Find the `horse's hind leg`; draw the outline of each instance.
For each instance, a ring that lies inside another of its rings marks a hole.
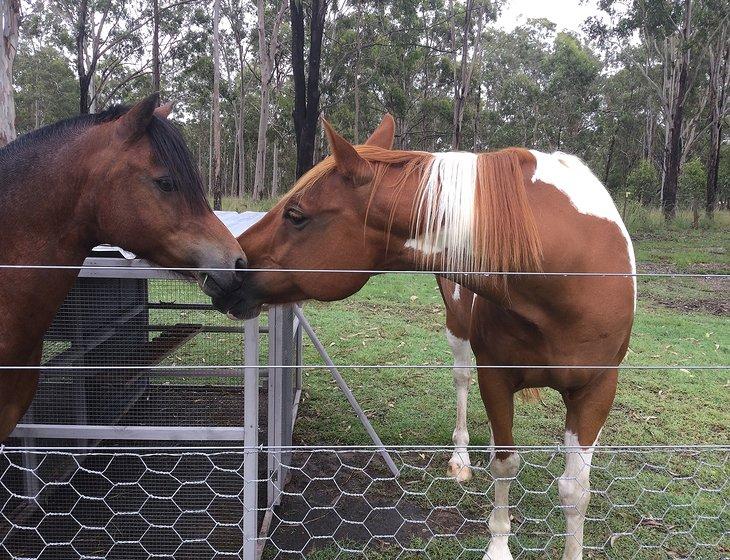
[[[471,465],[467,447],[469,443],[469,435],[467,427],[467,414],[468,394],[471,381],[471,359],[472,353],[469,341],[458,337],[447,328],[446,336],[454,358],[453,378],[456,395],[456,423],[452,438],[454,450],[448,465],[448,474],[458,481],[463,482],[469,481],[472,477]]]
[[[594,449],[614,399],[617,379],[617,370],[613,369],[605,372],[578,391],[562,395],[567,408],[565,439],[565,445],[571,449],[566,450],[565,471],[558,481],[559,496],[566,519],[566,539],[563,560],[582,560],[585,517],[590,499],[590,472]]]

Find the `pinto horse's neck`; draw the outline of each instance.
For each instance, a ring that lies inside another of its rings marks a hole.
[[[542,247],[527,188],[532,157],[527,150],[509,149],[493,153],[475,154],[458,152],[434,154],[419,174],[408,174],[401,164],[396,164],[382,172],[382,180],[374,185],[369,216],[373,229],[388,232],[388,258],[386,267],[393,269],[420,269],[438,272],[534,272],[542,269]],[[486,279],[482,274],[454,275],[448,276],[482,295],[495,295],[506,282],[504,277]]]

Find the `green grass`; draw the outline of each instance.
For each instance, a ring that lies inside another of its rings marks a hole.
[[[276,201],[274,199],[266,198],[259,200],[254,200],[249,194],[241,197],[224,197],[222,200],[222,209],[224,210],[240,212],[249,211],[268,211],[273,207]],[[212,198],[210,201],[212,207]]]
[[[444,315],[439,293],[432,276],[395,276],[374,277],[360,293],[345,301],[332,304],[307,303],[305,311],[335,363],[382,365],[409,364],[436,365],[451,364],[451,354],[443,335]],[[719,370],[690,372],[675,370],[626,370],[621,375],[615,413],[610,416],[602,440],[614,443],[728,443],[729,375]],[[447,369],[402,370],[381,368],[342,371],[385,443],[447,444],[451,439],[455,409],[451,372]],[[680,312],[640,302],[630,349],[625,363],[635,365],[706,365],[730,363],[730,329],[726,317]],[[368,444],[368,439],[326,371],[307,371],[306,392],[297,431],[298,441],[309,444]],[[542,404],[518,403],[515,422],[518,444],[538,445],[556,442],[562,437],[563,405],[557,393],[547,390]],[[475,389],[469,403],[471,442],[476,445],[488,445],[489,434],[486,416]],[[306,345],[306,363],[320,362],[312,348]]]

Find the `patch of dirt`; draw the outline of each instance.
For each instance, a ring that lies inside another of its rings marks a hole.
[[[424,465],[418,465],[419,457],[409,458],[417,469],[404,468],[395,480],[378,453],[339,452],[295,453],[292,463],[291,479],[286,488],[286,493],[272,520],[264,557],[288,557],[291,551],[301,551],[308,556],[322,548],[345,546],[359,555],[378,552],[385,555],[412,546],[425,546],[434,539],[458,536],[460,540],[470,537],[483,537],[487,511],[464,502],[464,490],[454,481],[433,479],[422,470],[431,458],[423,458]],[[442,461],[445,467],[447,457],[437,457]]]
[[[647,299],[666,308],[688,312],[708,313],[714,315],[721,316],[730,315],[730,285],[727,279],[716,277],[698,277],[698,278],[685,279],[697,288],[698,296],[694,297],[688,294],[679,292],[673,293],[669,296],[661,296],[651,292],[651,290],[639,288],[639,299]],[[639,272],[648,273],[674,273],[678,272],[674,266],[651,263],[645,263],[639,267]],[[721,265],[704,263],[693,267],[693,272],[701,273],[706,270],[710,275],[722,267]],[[673,282],[680,281],[683,279],[666,279]]]

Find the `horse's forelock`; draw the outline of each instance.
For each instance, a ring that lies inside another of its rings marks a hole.
[[[160,164],[166,167],[175,186],[188,203],[192,210],[200,212],[209,211],[210,207],[205,192],[200,174],[193,160],[192,156],[178,127],[165,118],[154,116],[147,129],[148,134],[153,152]]]

